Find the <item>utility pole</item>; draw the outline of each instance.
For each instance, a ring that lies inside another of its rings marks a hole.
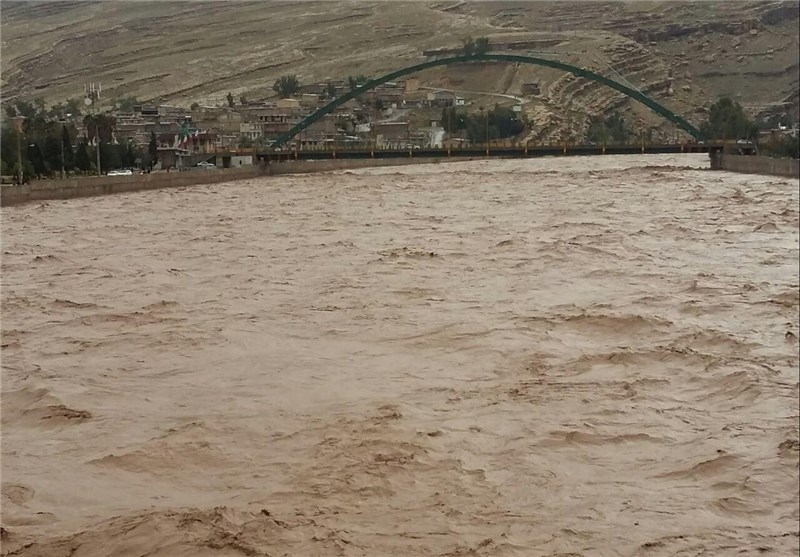
[[[14,117],[14,126],[16,130],[17,140],[17,148],[18,170],[18,185],[22,185],[23,179],[23,172],[21,150],[21,138],[23,130],[23,123],[26,117],[18,115]]]
[[[64,142],[64,132],[66,128],[64,124],[62,124],[62,128],[61,147],[61,178],[63,179],[65,176],[65,165]]]
[[[96,151],[97,169],[97,175],[102,176],[100,158],[100,141],[99,129],[95,107],[96,100],[99,99],[101,91],[101,84],[90,83],[85,87],[86,95],[87,95],[84,101],[85,105],[91,106],[91,113],[95,128]]]
[[[485,113],[485,126],[486,148],[486,154],[488,157],[489,153],[489,136],[488,115],[489,113],[488,108]]]

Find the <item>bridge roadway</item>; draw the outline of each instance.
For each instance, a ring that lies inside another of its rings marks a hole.
[[[366,148],[338,148],[326,150],[319,149],[309,150],[280,150],[257,152],[256,157],[259,161],[280,162],[294,160],[370,159],[428,158],[479,158],[488,157],[511,158],[526,158],[552,156],[579,156],[602,155],[640,154],[695,153],[712,153],[723,149],[723,143],[687,143],[685,144],[633,144],[608,146],[596,145],[569,145],[475,146],[464,148],[374,149]]]

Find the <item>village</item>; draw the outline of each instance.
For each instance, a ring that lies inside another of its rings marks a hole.
[[[276,138],[337,97],[351,90],[354,84],[343,81],[298,86],[295,93],[274,99],[248,102],[245,98],[234,99],[229,93],[225,106],[204,106],[194,102],[190,108],[150,103],[128,104],[126,111],[118,107],[111,113],[115,122],[112,142],[119,144],[131,143],[140,148],[146,148],[154,136],[157,143],[157,161],[153,169],[184,168],[207,164],[211,157],[221,152],[228,154],[232,166],[252,164],[255,151],[268,149]],[[453,107],[464,107],[468,101],[454,92],[421,87],[418,79],[413,79],[383,84],[344,103],[311,125],[286,147],[290,149],[316,150],[359,148],[390,149],[453,148],[470,145],[468,130],[456,128],[453,122],[442,122],[442,114],[457,114]],[[88,130],[79,128],[78,135],[88,134]]]

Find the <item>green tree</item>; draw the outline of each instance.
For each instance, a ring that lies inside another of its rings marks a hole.
[[[462,111],[458,111],[455,107],[446,107],[442,109],[441,118],[441,122],[442,126],[448,133],[452,133],[457,130],[463,130],[467,128],[467,121],[468,119],[466,113]]]
[[[489,38],[485,37],[480,37],[475,40],[474,47],[474,54],[486,54],[489,50]]]
[[[39,113],[35,105],[31,103],[25,101],[19,100],[14,105],[16,111],[16,115],[20,115],[30,119],[34,118]]]
[[[368,78],[362,74],[355,76],[352,75],[347,78],[348,85],[351,91],[352,91],[364,84],[368,81]]]
[[[77,99],[67,99],[65,106],[65,116],[70,117],[79,117],[82,115],[81,110],[81,101]]]
[[[155,133],[151,131],[149,145],[148,143],[149,164],[149,168],[152,169],[158,161],[158,145]]]
[[[287,98],[292,96],[299,92],[300,88],[300,82],[295,74],[282,76],[273,83],[273,90],[277,92],[283,98]]]
[[[61,142],[58,134],[53,134],[47,136],[44,142],[43,149],[43,157],[45,164],[45,173],[51,175],[61,170]]]
[[[80,171],[85,172],[89,171],[91,167],[91,158],[89,154],[89,144],[88,140],[85,136],[76,146],[75,159],[75,165]]]
[[[243,134],[239,136],[238,145],[241,148],[250,148],[254,146],[252,139],[247,136]]]
[[[229,92],[226,97],[229,107],[232,108],[234,107],[234,98],[231,92]]]
[[[64,166],[66,171],[71,171],[75,165],[73,148],[69,130],[66,125],[62,125],[61,142],[63,146],[64,158]]]
[[[523,132],[525,128],[525,124],[522,118],[515,113],[512,109],[501,107],[497,104],[494,108],[486,113],[482,111],[478,113],[470,115],[467,119],[466,124],[466,133],[471,142],[482,143],[486,141],[487,135],[489,139],[500,139],[513,137]]]
[[[748,118],[740,104],[727,97],[722,97],[710,107],[708,118],[701,126],[701,131],[710,139],[755,139],[758,135],[758,126]]]
[[[121,164],[119,145],[117,145],[106,143],[101,143],[100,148],[101,171],[104,172],[120,168]]]
[[[246,105],[247,103],[247,99],[245,95],[240,95],[240,100],[239,98],[240,104],[241,105]]]
[[[100,113],[100,114],[88,115],[84,117],[84,124],[90,141],[94,141],[97,137],[102,142],[111,142],[113,138],[113,134],[116,126],[116,120],[112,115]]]
[[[617,111],[605,118],[598,116],[591,118],[589,128],[587,132],[587,140],[596,144],[601,145],[612,143],[623,143],[627,142],[631,134],[625,123],[624,119]]]
[[[465,55],[470,56],[476,53],[476,44],[472,37],[470,36],[462,42],[462,53]]]
[[[332,99],[336,97],[336,89],[335,85],[331,82],[328,82],[324,90],[325,97],[329,99]]]
[[[114,101],[114,105],[118,111],[125,113],[132,113],[134,110],[134,106],[138,104],[139,102],[135,96],[129,96],[118,99]]]
[[[194,111],[198,109],[200,105],[196,102],[194,102],[190,105],[190,109]]]

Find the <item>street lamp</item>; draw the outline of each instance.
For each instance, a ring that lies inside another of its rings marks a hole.
[[[488,116],[488,110],[484,112],[484,108],[482,105],[480,108],[481,113],[484,115],[485,125],[485,134],[486,152],[486,156],[489,156],[489,139]]]

